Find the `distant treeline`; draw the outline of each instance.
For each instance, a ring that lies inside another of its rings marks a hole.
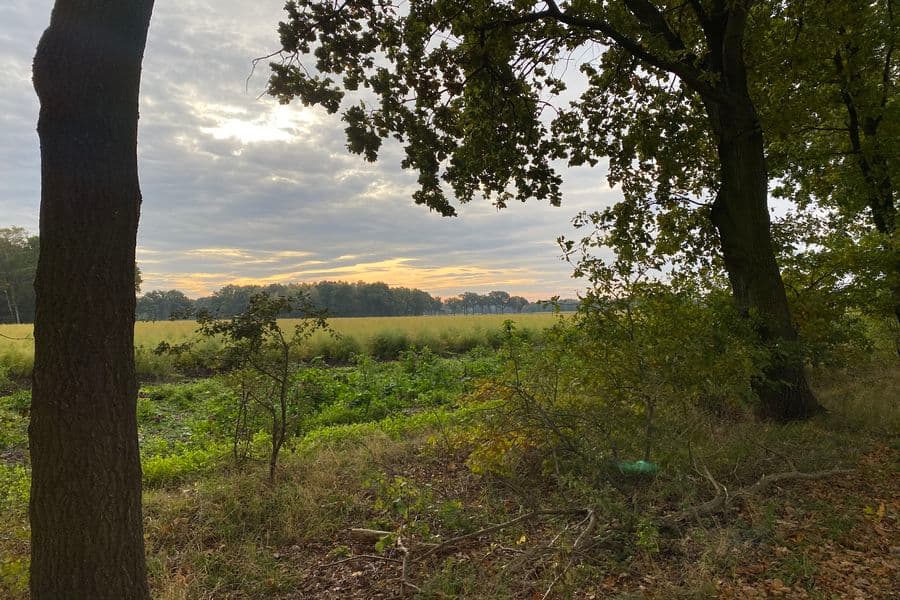
[[[24,323],[33,322],[35,309],[35,301],[33,285],[39,250],[39,240],[37,236],[29,236],[24,229],[18,227],[0,228],[0,323]]]
[[[261,291],[276,295],[290,295],[299,292],[306,293],[315,305],[327,310],[331,316],[342,317],[386,316],[414,316],[444,314],[495,314],[552,311],[555,304],[547,302],[530,302],[524,298],[500,290],[484,294],[465,292],[457,296],[444,298],[433,296],[422,290],[378,283],[321,281],[316,283],[258,286],[227,285],[209,296],[194,300],[177,290],[153,290],[138,298],[136,316],[139,321],[154,321],[195,317],[202,309],[221,317],[228,317],[241,313],[247,308],[250,296]],[[33,284],[39,251],[39,238],[18,227],[0,228],[0,323],[30,323],[34,321],[35,303]],[[560,300],[559,304],[563,310],[574,310],[578,300]],[[136,290],[140,285],[140,271],[136,269]]]
[[[137,299],[137,320],[147,321],[191,318],[203,310],[219,317],[228,317],[244,312],[252,295],[260,292],[287,296],[304,292],[316,306],[327,310],[330,316],[342,317],[391,316],[415,316],[445,314],[496,314],[547,311],[555,310],[553,304],[542,302],[530,303],[527,299],[501,291],[494,291],[487,294],[468,292],[449,298],[435,297],[419,289],[389,286],[383,283],[323,281],[316,283],[259,286],[249,285],[245,286],[227,285],[209,296],[193,300],[178,290],[153,290]],[[560,304],[564,311],[574,309],[577,300],[561,300]],[[300,316],[286,313],[285,317]]]
[[[0,324],[17,323],[33,323],[35,314],[35,294],[33,285],[37,268],[40,244],[39,236],[30,235],[21,227],[0,228]],[[135,290],[140,290],[140,270],[135,267]]]

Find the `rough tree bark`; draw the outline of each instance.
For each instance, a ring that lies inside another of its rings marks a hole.
[[[761,340],[771,350],[771,361],[753,387],[760,398],[760,416],[781,420],[805,419],[822,410],[807,383],[801,358],[791,353],[798,336],[792,322],[787,298],[773,248],[767,200],[767,176],[762,131],[751,103],[740,105],[707,104],[713,129],[717,138],[721,179],[711,216],[720,238],[722,254],[736,305],[742,313],[753,317]]]
[[[768,205],[768,177],[763,132],[749,89],[744,53],[744,38],[750,2],[729,7],[722,5],[722,11],[705,20],[704,29],[710,49],[708,65],[718,77],[713,94],[701,92],[717,147],[720,176],[720,186],[710,215],[719,235],[723,259],[737,307],[743,313],[753,317],[761,341],[770,349],[770,362],[753,386],[760,400],[760,416],[780,420],[806,419],[822,410],[808,384],[801,359],[793,350],[797,336],[773,246]]]
[[[41,150],[41,243],[36,282],[35,356],[31,420],[29,431],[32,466],[30,515],[32,528],[31,593],[34,600],[74,598],[109,599],[149,599],[142,532],[141,479],[136,419],[136,384],[133,353],[135,246],[141,198],[138,181],[136,150],[140,71],[153,0],[56,0],[49,26],[39,42],[33,66],[33,81],[41,106],[38,127]]]

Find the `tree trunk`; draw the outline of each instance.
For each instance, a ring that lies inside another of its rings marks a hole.
[[[7,291],[7,300],[11,307],[11,311],[13,312],[13,316],[16,324],[22,324],[18,302],[15,294],[11,286]]]
[[[778,420],[805,419],[822,410],[806,381],[802,359],[796,352],[797,334],[792,322],[786,295],[773,248],[767,202],[768,182],[762,131],[750,98],[734,94],[735,102],[707,102],[707,107],[717,141],[721,178],[720,187],[712,209],[712,220],[719,234],[723,258],[735,301],[740,311],[753,319],[761,340],[771,352],[771,362],[764,370],[763,376],[753,384],[760,401],[761,416]]]
[[[891,292],[895,317],[900,323],[900,255],[898,255],[895,236],[897,209],[894,203],[894,188],[888,163],[879,140],[879,128],[885,116],[885,108],[891,83],[890,79],[892,47],[887,50],[882,79],[882,103],[876,115],[865,113],[865,103],[859,105],[856,94],[865,88],[862,65],[856,60],[861,50],[854,44],[847,41],[833,57],[836,74],[840,82],[840,95],[847,112],[847,130],[851,147],[864,182],[866,199],[876,230],[885,235],[887,239],[885,249],[891,260],[886,274]],[[838,29],[841,34],[847,33],[843,26]]]
[[[896,235],[896,207],[894,203],[894,189],[887,161],[881,150],[878,138],[879,119],[869,117],[861,119],[849,85],[844,85],[840,93],[848,114],[848,130],[852,152],[855,154],[860,173],[865,184],[866,199],[876,229],[887,238],[885,250],[890,258],[887,274],[888,285],[891,291],[895,317],[900,324],[900,253],[898,253]],[[841,57],[837,54],[836,59],[839,75],[843,71]]]
[[[10,317],[10,320],[16,318],[16,312],[14,311],[9,287],[8,287],[4,291],[5,296]]]
[[[134,259],[140,204],[136,154],[138,99],[141,65],[153,0],[57,0],[34,60],[33,81],[41,106],[38,128],[41,150],[41,242],[36,281],[35,355],[31,421],[29,430],[32,470],[30,514],[32,531],[31,592],[33,599],[148,599],[141,512],[141,474],[137,436],[133,335],[135,304]]]
[[[13,320],[17,324],[21,324],[21,319],[18,304],[13,288],[13,284],[9,283],[4,290],[6,301],[11,320]]]
[[[18,306],[18,304],[14,301],[13,305],[15,316],[15,320],[16,324],[20,324],[22,323],[20,313]]]

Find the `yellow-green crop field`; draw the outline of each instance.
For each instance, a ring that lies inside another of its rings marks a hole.
[[[378,358],[394,358],[398,352],[413,347],[429,347],[436,352],[445,354],[463,352],[479,345],[496,346],[501,338],[501,326],[504,321],[513,320],[520,329],[539,330],[552,324],[560,317],[552,313],[528,313],[493,315],[397,317],[329,318],[330,326],[341,336],[336,339],[321,331],[310,340],[308,358],[319,356],[329,360],[347,361],[352,354],[370,354]],[[194,321],[137,322],[135,329],[136,362],[139,374],[149,376],[165,376],[167,369],[175,368],[170,358],[155,356],[152,351],[163,341],[175,345],[193,338],[196,325]],[[32,325],[0,325],[0,369],[15,377],[24,377],[29,373],[33,363]],[[212,350],[216,344],[206,341],[197,346],[200,352]],[[289,328],[292,324],[290,319],[282,321],[283,326]]]

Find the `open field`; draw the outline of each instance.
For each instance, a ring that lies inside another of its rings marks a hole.
[[[334,318],[328,321],[340,338],[334,338],[323,332],[316,333],[309,345],[309,358],[318,357],[335,362],[346,362],[355,354],[368,354],[381,359],[395,359],[400,352],[414,346],[420,347],[427,346],[437,353],[448,355],[467,351],[479,345],[496,347],[499,343],[501,327],[504,321],[513,320],[520,329],[537,331],[555,322],[559,317],[552,313],[528,313],[493,315],[396,317]],[[197,327],[195,321],[137,322],[135,329],[135,343],[138,374],[143,377],[165,377],[169,371],[200,369],[208,365],[203,362],[214,348],[207,344],[199,348],[200,356],[190,365],[180,364],[169,357],[156,357],[152,352],[162,341],[174,345],[189,341]],[[16,378],[27,377],[33,363],[32,325],[0,325],[0,369],[6,369],[9,375]],[[292,320],[284,320],[282,324],[289,328]]]
[[[557,317],[551,313],[455,316],[379,317],[333,318],[327,320],[332,328],[341,335],[353,338],[364,343],[376,336],[388,332],[402,333],[412,340],[425,340],[468,335],[485,336],[490,332],[497,331],[505,320],[512,320],[522,327],[539,329],[554,323]],[[137,322],[135,329],[135,346],[154,346],[161,342],[178,343],[190,338],[196,327],[195,321]],[[285,329],[291,328],[292,319],[286,319],[280,322]],[[327,338],[327,333],[317,333],[319,339]],[[0,326],[0,334],[4,332]]]

